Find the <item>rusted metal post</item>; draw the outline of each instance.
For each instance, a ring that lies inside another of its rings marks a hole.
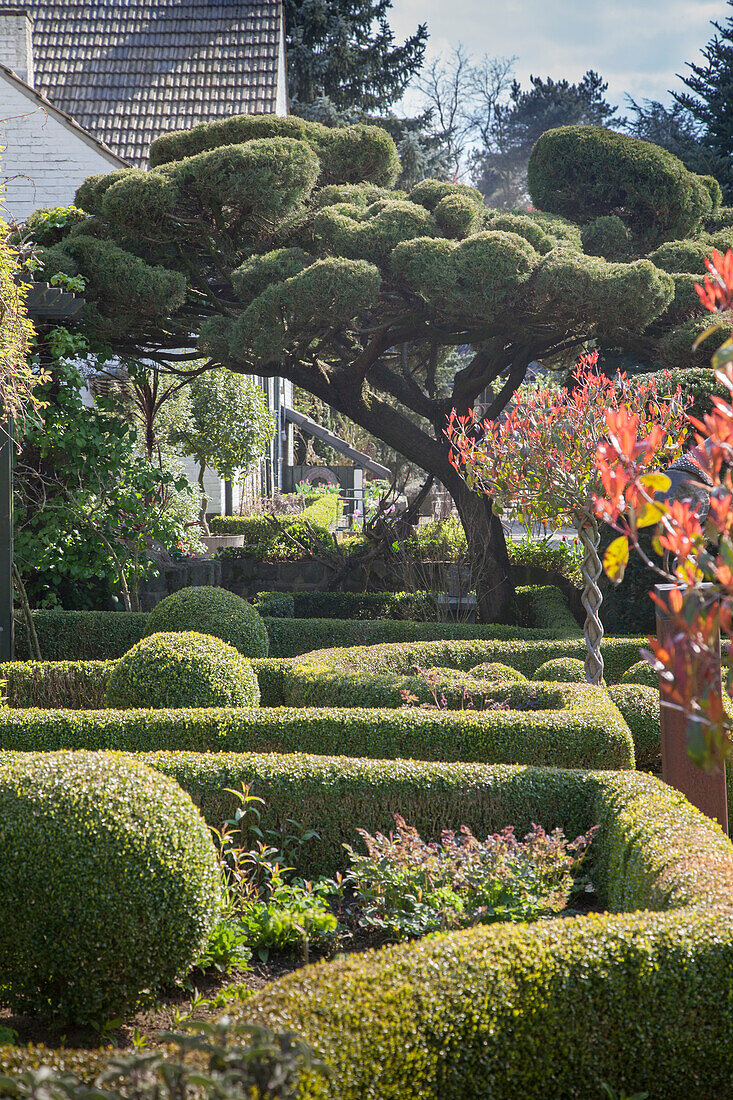
[[[668,689],[666,682],[660,676],[660,705],[662,776],[664,782],[682,792],[689,801],[708,816],[718,821],[722,829],[728,833],[728,815],[726,770],[724,762],[715,773],[705,771],[692,762],[687,751],[686,731],[687,721],[684,712],[671,706],[665,705],[665,696]],[[657,637],[664,646],[671,642],[672,624],[670,619],[657,604]],[[655,592],[666,602],[672,585],[656,585]],[[720,640],[718,635],[717,644],[718,666],[720,670]],[[677,678],[685,674],[681,668]]]

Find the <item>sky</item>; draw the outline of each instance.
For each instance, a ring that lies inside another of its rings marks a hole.
[[[447,52],[460,43],[474,56],[518,56],[515,72],[525,85],[530,74],[577,80],[588,69],[596,69],[609,84],[608,99],[622,106],[627,92],[635,99],[656,99],[669,102],[669,90],[683,89],[675,74],[684,72],[685,62],[700,60],[699,52],[712,36],[711,19],[723,22],[733,11],[724,0],[503,0],[491,3],[486,0],[394,0],[389,20],[397,36],[403,39],[421,22],[427,22],[431,37],[428,46],[428,57]],[[404,105],[410,106],[409,92]]]

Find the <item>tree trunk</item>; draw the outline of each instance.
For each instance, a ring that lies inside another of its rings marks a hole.
[[[516,623],[515,593],[510,574],[510,565],[502,526],[498,517],[492,513],[490,499],[471,492],[462,480],[457,478],[447,486],[455,502],[467,540],[472,579],[476,591],[479,622]]]
[[[206,516],[208,504],[208,499],[206,493],[204,479],[206,468],[205,462],[202,459],[199,464],[199,471],[198,482],[201,493],[201,504],[200,521],[203,531],[206,536],[211,535]]]

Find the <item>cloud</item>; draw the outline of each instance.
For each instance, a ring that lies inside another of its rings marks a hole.
[[[483,0],[395,0],[390,20],[397,36],[406,37],[421,22],[427,22],[431,36],[428,49],[430,56],[447,52],[461,42],[473,55],[517,56],[516,75],[526,84],[530,74],[577,80],[589,68],[597,70],[609,84],[608,98],[622,106],[626,92],[637,98],[669,99],[669,89],[682,89],[676,74],[684,72],[686,62],[700,60],[699,51],[712,36],[711,20],[724,21],[728,13],[724,0],[588,0],[584,4],[573,0],[506,0],[492,5]]]

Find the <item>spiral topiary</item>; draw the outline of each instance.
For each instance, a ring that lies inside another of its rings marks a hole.
[[[484,662],[474,667],[470,670],[470,674],[473,678],[497,681],[513,680],[514,681],[526,681],[527,677],[522,673],[515,669],[505,664],[498,662]]]
[[[175,631],[191,631],[214,636],[233,646],[245,657],[267,657],[269,648],[269,641],[266,628],[259,613],[252,605],[227,589],[201,586],[184,588],[165,598],[149,614],[146,635]]]
[[[657,673],[646,660],[641,660],[629,668],[620,678],[620,683],[625,684],[636,684],[648,686],[658,689],[659,685],[659,678]]]
[[[209,635],[183,631],[156,634],[137,643],[116,664],[110,676],[105,693],[106,706],[119,709],[134,708],[168,708],[237,706],[248,707],[259,705],[260,696],[257,678],[249,662],[233,647]]]
[[[532,679],[536,681],[546,681],[570,683],[575,682],[586,683],[586,676],[584,663],[581,659],[565,657],[549,660],[540,665],[533,674]]]
[[[191,800],[175,782],[133,760],[102,752],[6,753],[0,764],[0,847],[7,857],[0,861],[0,987],[3,1003],[14,1012],[57,1017],[59,1022],[99,1026],[114,1017],[129,1012],[187,972],[200,955],[221,908],[221,877],[210,832]]]

